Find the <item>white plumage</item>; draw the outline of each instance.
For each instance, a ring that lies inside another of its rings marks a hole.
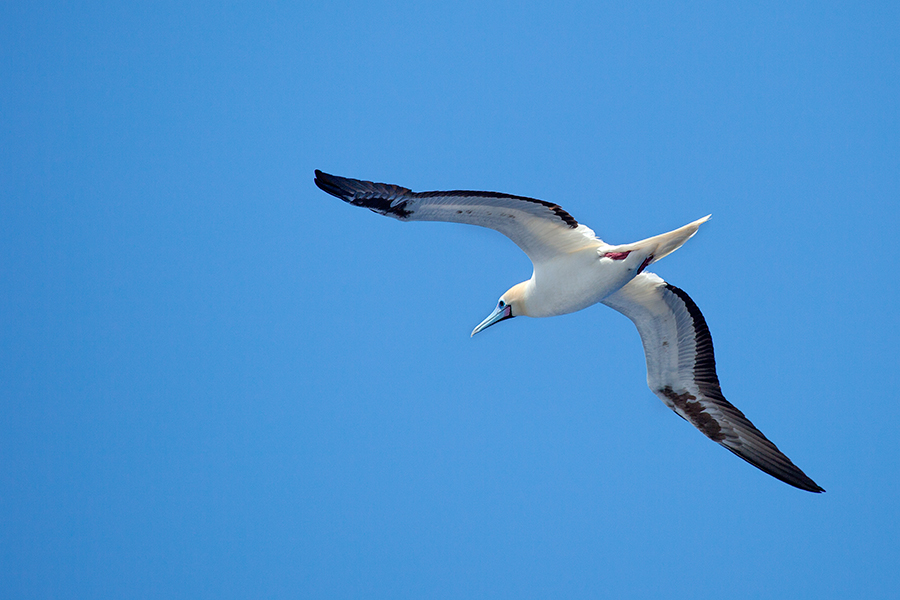
[[[631,244],[609,245],[556,204],[531,198],[491,192],[461,191],[414,192],[404,187],[333,176],[317,170],[315,182],[321,189],[349,203],[405,221],[448,221],[483,226],[499,231],[516,243],[531,259],[535,270],[529,280],[519,283],[502,295],[494,311],[472,332],[472,336],[497,322],[517,316],[546,317],[573,312],[600,302],[626,315],[637,327],[646,354],[648,387],[679,415],[699,429],[705,435],[763,471],[795,487],[812,492],[824,491],[771,443],[750,421],[723,397],[715,369],[712,340],[701,312],[685,292],[643,269],[672,252],[693,236],[708,216],[670,232]]]

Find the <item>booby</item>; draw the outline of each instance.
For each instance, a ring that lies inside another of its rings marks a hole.
[[[630,244],[608,245],[557,204],[527,197],[484,191],[446,191],[414,192],[401,186],[340,177],[315,170],[315,183],[320,189],[344,201],[402,221],[444,221],[476,225],[500,231],[522,249],[534,264],[531,278],[514,286],[501,296],[493,312],[472,331],[473,335],[501,321],[520,316],[547,317],[571,313],[600,302],[622,313],[636,325],[646,356],[648,386],[667,406],[709,438],[761,470],[794,487],[816,493],[824,491],[757,429],[740,411],[723,397],[717,375],[711,335],[700,309],[684,291],[644,269],[674,251],[695,234],[708,215],[676,230]]]

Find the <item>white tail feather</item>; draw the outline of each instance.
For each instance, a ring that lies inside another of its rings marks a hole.
[[[617,251],[623,252],[641,250],[649,253],[653,258],[648,265],[659,260],[678,249],[697,232],[699,226],[708,220],[712,215],[708,215],[704,217],[675,230],[636,242],[615,247]]]

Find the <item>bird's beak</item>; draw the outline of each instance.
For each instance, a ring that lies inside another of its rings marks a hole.
[[[511,306],[507,305],[503,307],[498,307],[483,321],[475,328],[471,334],[473,336],[481,331],[494,324],[501,321],[512,317],[511,310]]]

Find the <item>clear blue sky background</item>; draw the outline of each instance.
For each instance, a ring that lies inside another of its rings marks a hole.
[[[889,598],[900,588],[900,369],[897,336],[900,208],[900,11],[896,2],[645,3],[309,2],[240,4],[7,2],[0,9],[0,596],[6,598]],[[653,269],[694,296],[711,325],[724,393],[822,487],[823,496],[801,492],[767,476],[709,441],[668,410],[647,388],[640,340],[628,319],[602,306],[550,320],[515,319],[471,339],[468,334],[509,286],[530,276],[530,262],[496,232],[446,224],[403,224],[342,203],[313,186],[313,169],[423,189],[499,190],[558,202],[610,243],[635,241],[713,213],[696,237]]]

